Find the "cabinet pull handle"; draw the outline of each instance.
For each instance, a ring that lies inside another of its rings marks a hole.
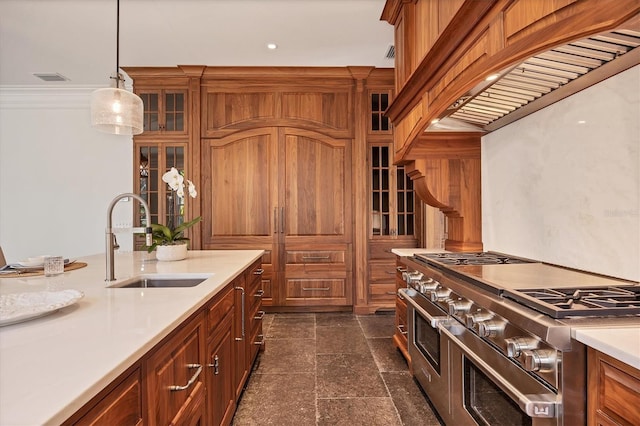
[[[264,273],[264,269],[262,268],[260,268],[256,270],[252,273],[255,275],[262,275]]]
[[[278,211],[277,207],[274,207],[274,223],[273,227],[274,231],[274,234],[276,234],[279,232],[278,225]]]
[[[265,311],[258,311],[257,314],[259,315],[254,316],[254,319],[259,321],[263,320],[263,319],[265,315]]]
[[[326,260],[330,259],[330,256],[328,255],[324,256],[303,256],[303,260]]]
[[[385,271],[385,273],[390,275],[394,275],[397,273],[394,271]]]
[[[396,269],[398,272],[408,272],[408,268],[407,267],[400,266],[396,267]]]
[[[397,293],[394,291],[387,291],[386,294],[389,295],[394,295]]]
[[[259,346],[264,345],[264,336],[263,334],[259,334],[257,337],[261,339],[258,341],[253,342],[254,344]]]
[[[234,287],[235,290],[237,290],[241,291],[241,315],[242,333],[241,337],[236,337],[235,340],[238,341],[243,341],[245,337],[245,291],[243,287]]]
[[[400,293],[396,293],[398,298],[401,300],[405,300],[405,299]]]
[[[330,289],[329,287],[317,288],[307,288],[303,287],[302,290],[305,291],[329,291]]]
[[[211,363],[206,366],[213,368],[214,368],[214,375],[218,375],[219,373],[219,359],[218,355],[215,355],[214,359],[214,363],[212,365]]]
[[[409,334],[408,333],[407,331],[404,331],[404,325],[398,325],[397,328],[399,330],[400,334],[405,335]]]
[[[182,386],[176,385],[172,385],[168,388],[172,391],[180,391],[188,389],[197,379],[200,374],[202,370],[202,365],[198,364],[187,364],[187,368],[190,369],[196,368],[197,370],[196,371],[186,384],[186,385]]]
[[[284,211],[284,207],[281,207],[280,222],[280,233],[284,233],[285,222]]]
[[[261,289],[257,291],[254,295],[254,297],[260,298],[263,297],[264,291],[265,290]]]

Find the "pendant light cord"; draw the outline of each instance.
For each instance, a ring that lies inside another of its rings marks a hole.
[[[120,0],[117,0],[117,9],[116,32],[116,88],[120,88],[120,84],[119,63],[119,22]]]

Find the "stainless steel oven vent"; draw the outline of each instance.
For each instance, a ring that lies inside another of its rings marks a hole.
[[[606,64],[611,63],[640,46],[640,32],[629,30],[617,30],[610,32],[596,35],[561,46],[532,57],[505,73],[488,87],[478,90],[459,99],[448,110],[448,116],[480,127],[487,131],[495,130],[527,114],[516,114],[511,118],[507,118],[513,113],[541,98],[549,95],[571,82],[584,77]],[[616,71],[612,69],[608,75],[600,75],[599,79],[586,85],[594,84],[629,67],[629,65]],[[578,91],[579,89],[553,100],[550,96],[545,104],[533,109],[529,113]]]

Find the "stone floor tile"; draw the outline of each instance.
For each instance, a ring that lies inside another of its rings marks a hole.
[[[405,359],[399,350],[393,344],[392,338],[385,337],[383,338],[371,338],[366,340],[370,348],[372,354],[380,372],[398,371],[403,372],[408,372],[408,365]]]
[[[270,339],[315,339],[315,316],[312,314],[276,314],[265,334],[265,338]]]
[[[363,330],[365,337],[369,338],[378,337],[392,337],[395,331],[395,316],[388,314],[383,314],[379,315],[356,316]]]
[[[352,326],[359,326],[357,319],[352,313],[316,313],[316,325],[319,327],[329,326],[333,327]]]
[[[252,375],[239,403],[232,425],[236,426],[271,425],[281,426],[290,425],[316,425],[315,373],[304,373],[302,374],[256,374]]]
[[[315,339],[272,339],[266,342],[266,349],[260,356],[257,371],[263,374],[270,373],[294,373],[315,372],[316,366]]]
[[[355,326],[319,327],[316,328],[316,354],[359,353],[368,354],[370,350],[365,339],[361,329],[356,322]]]
[[[318,425],[325,426],[398,426],[402,424],[399,419],[397,412],[390,398],[347,398],[345,399],[318,399]]]
[[[381,373],[396,408],[404,425],[439,426],[441,423],[433,411],[422,391],[408,372],[385,372]]]
[[[317,355],[317,392],[319,398],[360,397],[389,397],[388,393],[371,354],[335,354]]]

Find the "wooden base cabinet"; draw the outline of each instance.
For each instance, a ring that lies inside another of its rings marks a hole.
[[[149,414],[147,424],[151,426],[178,425],[190,425],[203,424],[205,387],[203,369],[203,354],[205,338],[205,331],[203,315],[199,314],[182,327],[167,341],[154,351],[146,363],[146,394]]]
[[[407,303],[397,292],[400,288],[406,288],[406,284],[401,273],[407,271],[407,267],[401,262],[401,257],[397,256],[396,265],[396,273],[395,278],[396,286],[396,316],[395,321],[396,329],[393,338],[394,345],[398,348],[411,367],[411,359],[408,350],[408,332],[407,309]]]
[[[237,403],[260,349],[264,347],[262,324],[264,313],[262,309],[262,278],[263,270],[259,259],[238,276],[199,310],[66,421],[62,425],[208,425],[214,426],[231,424]]]
[[[640,370],[637,369],[592,348],[588,348],[588,401],[587,406],[589,426],[625,426],[640,425]]]

